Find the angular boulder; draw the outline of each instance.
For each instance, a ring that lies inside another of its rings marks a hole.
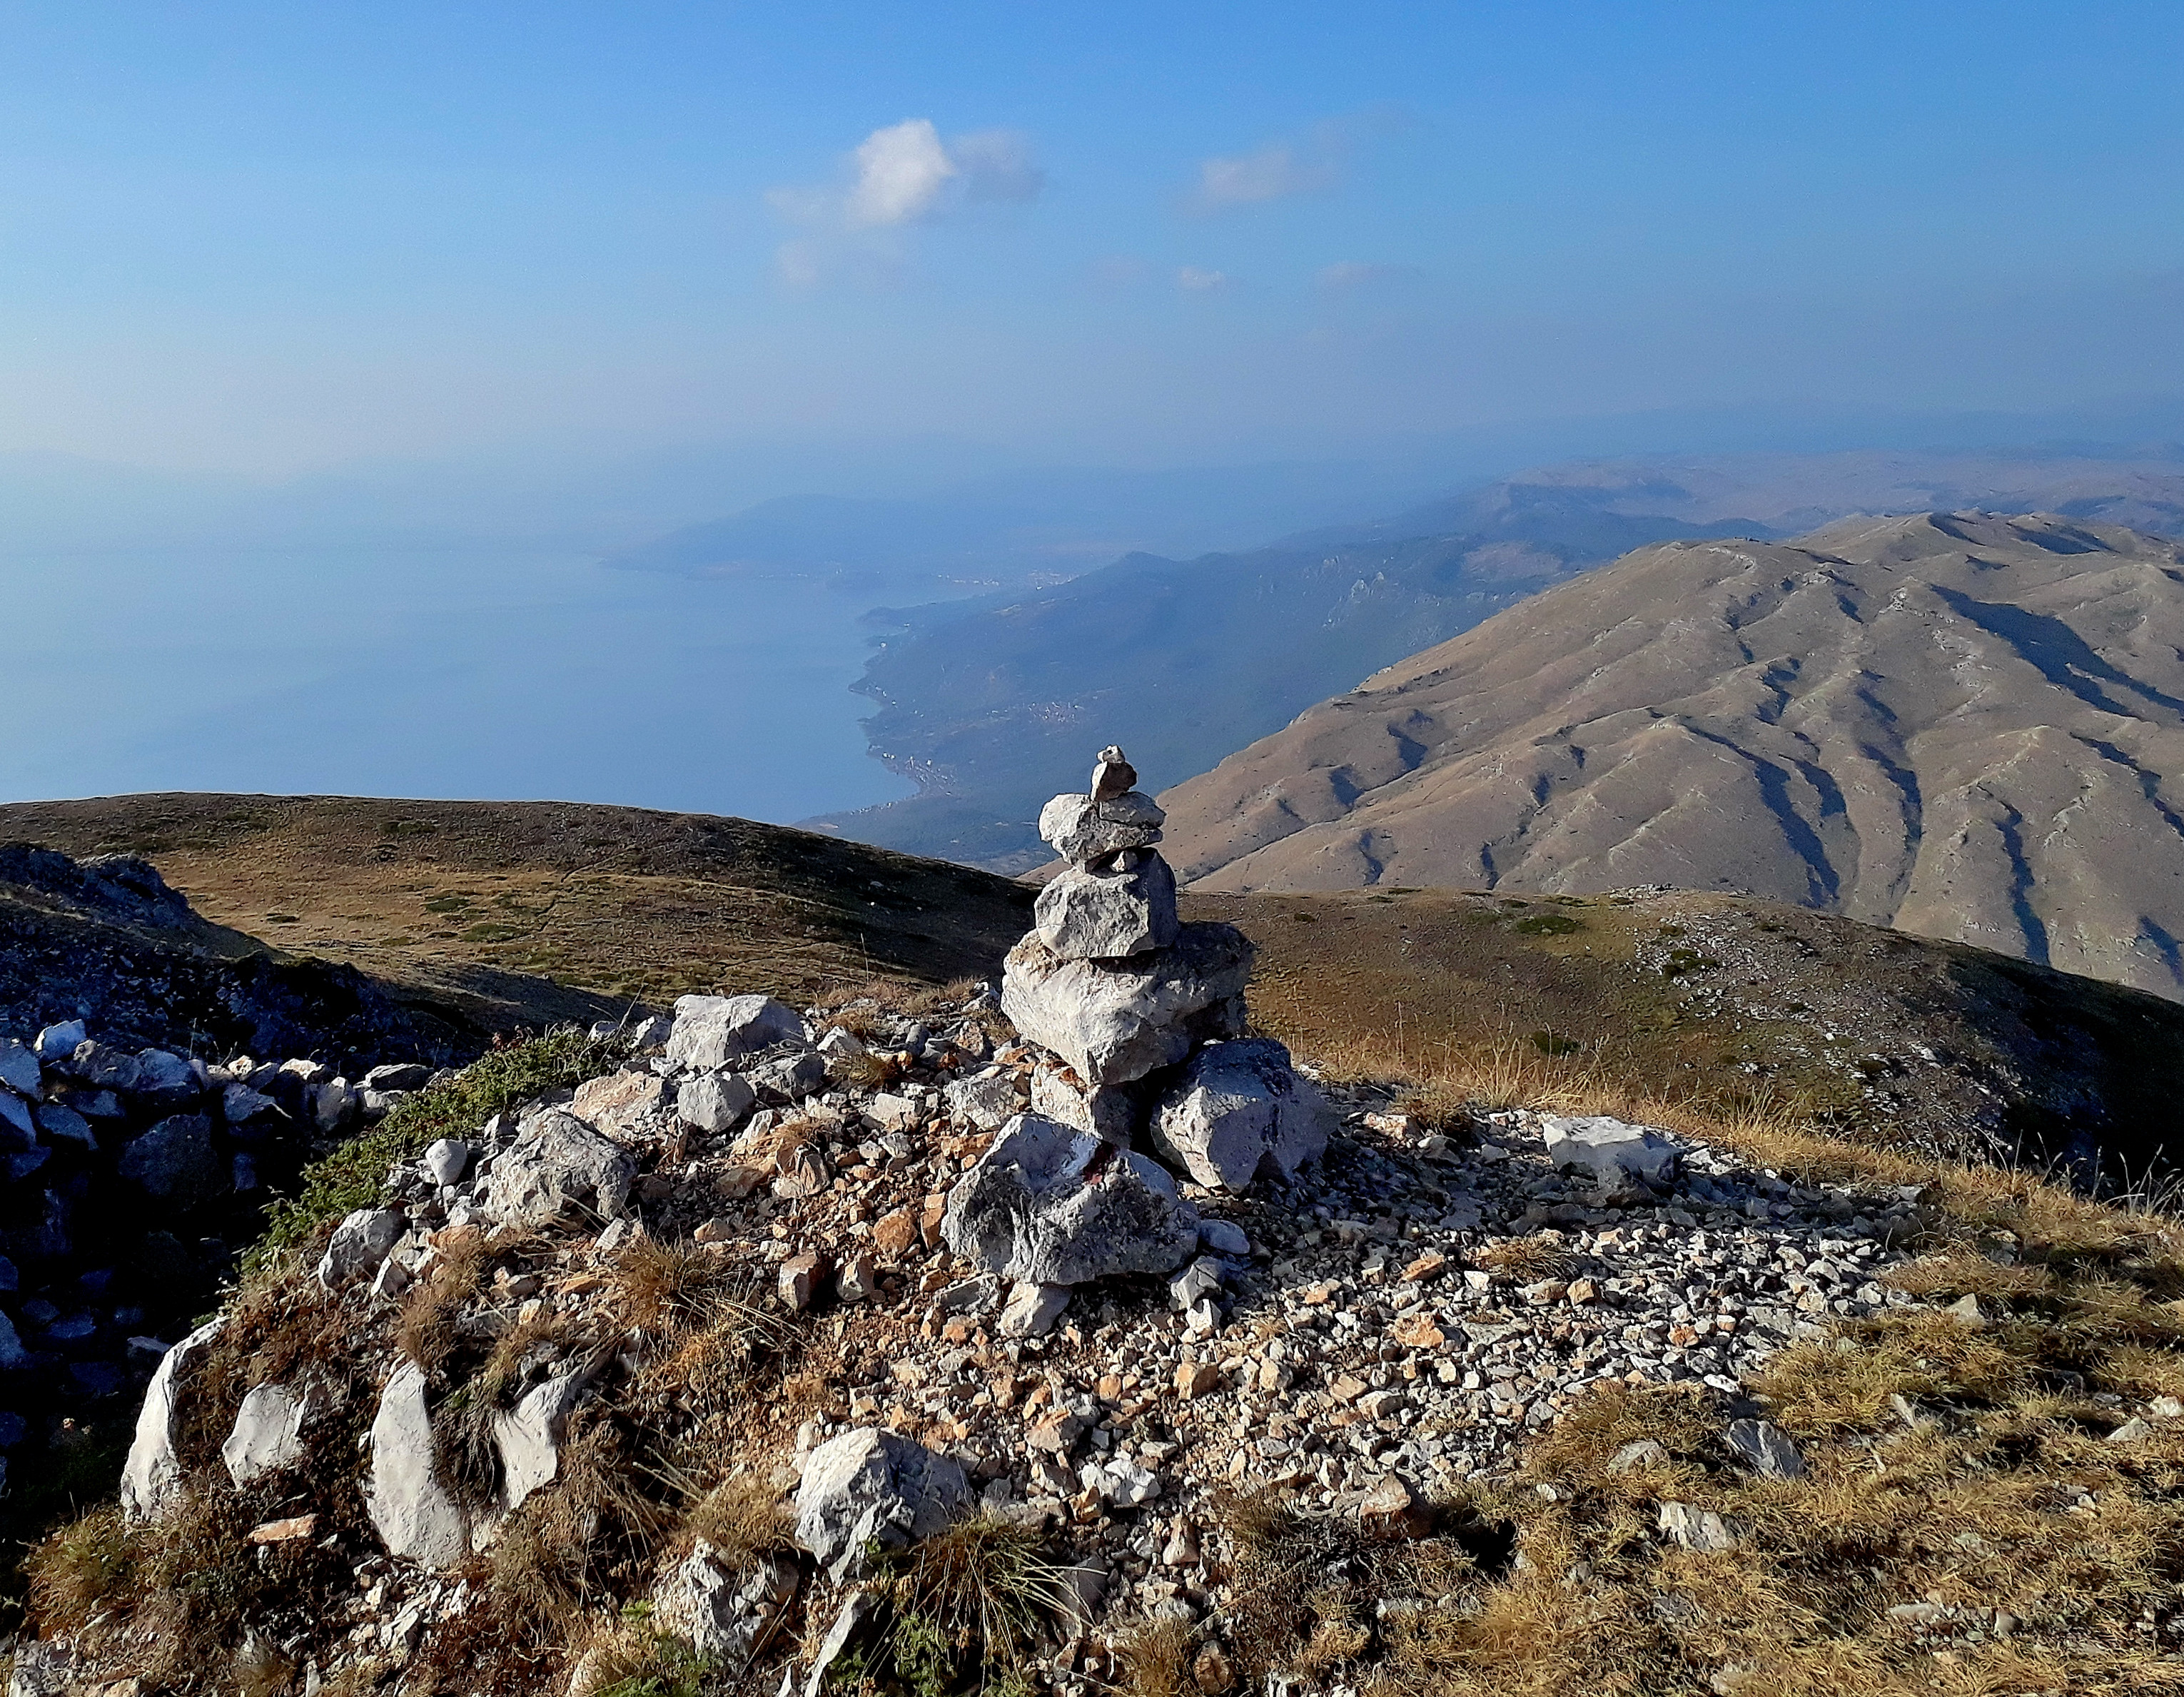
[[[444,1187],[456,1183],[468,1168],[474,1152],[467,1141],[440,1138],[426,1147],[421,1159],[424,1171],[435,1184]]]
[[[31,1103],[7,1089],[0,1088],[0,1152],[13,1153],[25,1152],[35,1147],[37,1140],[36,1118]]]
[[[1128,1146],[1145,1112],[1145,1088],[1142,1084],[1103,1085],[1084,1089],[1064,1070],[1049,1064],[1039,1066],[1033,1074],[1030,1111],[1119,1145]]]
[[[70,1143],[89,1152],[96,1152],[97,1138],[88,1121],[76,1110],[64,1104],[51,1103],[41,1105],[36,1112],[38,1126],[48,1142],[56,1144]]]
[[[1024,1038],[1052,1050],[1089,1086],[1128,1082],[1184,1059],[1199,1042],[1242,1036],[1245,1017],[1243,997],[1256,951],[1241,932],[1224,923],[1184,925],[1173,947],[1125,961],[1069,960],[1056,954],[1034,933],[1021,940],[1006,958],[1002,998],[1004,1010]]]
[[[1782,1430],[1767,1421],[1743,1417],[1730,1423],[1726,1434],[1728,1444],[1738,1458],[1763,1477],[1783,1480],[1803,1478],[1808,1469],[1796,1444]]]
[[[978,1131],[995,1131],[1020,1110],[1015,1074],[998,1067],[991,1071],[948,1084],[943,1094],[950,1117]]]
[[[362,1209],[348,1214],[337,1227],[315,1271],[325,1288],[337,1290],[374,1275],[407,1229],[407,1217],[401,1210],[393,1209]]]
[[[413,1363],[404,1360],[393,1373],[383,1389],[370,1434],[370,1463],[365,1486],[365,1507],[374,1527],[390,1555],[438,1572],[458,1565],[471,1554],[467,1514],[439,1481],[423,1372]]]
[[[305,1454],[301,1433],[307,1408],[303,1399],[285,1386],[262,1384],[253,1388],[245,1396],[233,1427],[221,1449],[223,1461],[237,1486],[247,1486],[260,1477],[298,1462]]]
[[[953,1461],[892,1431],[865,1427],[843,1433],[815,1449],[806,1461],[795,1499],[796,1539],[837,1582],[863,1572],[868,1549],[896,1549],[939,1533],[972,1494],[961,1467]]]
[[[0,1085],[4,1085],[23,1096],[36,1101],[42,1093],[42,1068],[37,1053],[13,1037],[0,1037]]]
[[[1042,809],[1039,821],[1039,836],[1065,860],[1078,866],[1126,850],[1148,848],[1160,841],[1166,815],[1148,795],[1133,790],[1101,802],[1083,793],[1056,795]]]
[[[798,1587],[800,1572],[794,1561],[772,1555],[760,1555],[741,1566],[701,1539],[689,1556],[663,1577],[654,1593],[654,1622],[661,1629],[688,1642],[699,1656],[731,1676],[742,1671],[769,1643]]]
[[[1147,852],[1136,865],[1114,870],[1075,865],[1052,878],[1039,892],[1034,905],[1035,926],[1039,938],[1056,955],[1067,960],[1118,960],[1172,946],[1179,932],[1173,872],[1159,855]]]
[[[81,1018],[48,1025],[39,1032],[36,1046],[38,1057],[45,1062],[54,1063],[67,1060],[87,1038],[86,1024]]]
[[[783,1041],[809,1043],[811,1035],[802,1018],[792,1009],[772,997],[754,994],[727,997],[688,995],[677,999],[673,1027],[666,1044],[668,1060],[694,1070],[716,1070]]]
[[[1286,1180],[1324,1151],[1333,1117],[1324,1097],[1312,1083],[1295,1072],[1286,1047],[1269,1038],[1210,1043],[1193,1057],[1151,1119],[1150,1138],[1160,1154],[1206,1188],[1241,1192],[1259,1178]]]
[[[203,1115],[176,1115],[159,1122],[126,1145],[118,1164],[119,1176],[140,1186],[151,1198],[187,1208],[209,1199],[226,1188],[227,1174],[212,1147],[209,1122]]]
[[[756,1101],[756,1091],[747,1079],[734,1072],[708,1072],[684,1081],[678,1086],[676,1107],[681,1119],[703,1131],[718,1133],[730,1129],[751,1110]]]
[[[636,1069],[593,1078],[578,1086],[570,1105],[571,1111],[608,1136],[628,1136],[661,1100],[665,1081],[649,1071]]]
[[[1149,1159],[1050,1120],[1027,1114],[1010,1121],[983,1157],[949,1192],[943,1217],[942,1233],[950,1248],[984,1271],[1034,1284],[1066,1287],[1123,1272],[1171,1272],[1196,1252],[1199,1220],[1195,1209],[1178,1197],[1173,1177]]]
[[[1541,1121],[1546,1154],[1559,1168],[1586,1171],[1602,1189],[1617,1190],[1633,1180],[1654,1187],[1665,1187],[1674,1182],[1680,1162],[1679,1145],[1660,1132],[1606,1116],[1546,1116]]]
[[[490,1175],[480,1183],[479,1212],[495,1223],[539,1227],[574,1214],[612,1219],[623,1214],[635,1173],[635,1161],[627,1151],[571,1114],[549,1108],[524,1123],[513,1143],[495,1160]]]
[[[551,1373],[521,1395],[513,1407],[496,1412],[491,1421],[491,1436],[501,1465],[501,1505],[504,1511],[513,1512],[536,1490],[557,1477],[559,1455],[566,1434],[566,1422],[592,1376],[589,1369],[578,1364]]]
[[[121,1479],[120,1499],[125,1515],[136,1521],[155,1518],[174,1503],[182,1489],[183,1470],[175,1449],[177,1410],[185,1377],[224,1323],[217,1317],[189,1334],[161,1358],[147,1388]]]

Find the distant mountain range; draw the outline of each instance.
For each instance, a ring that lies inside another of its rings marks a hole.
[[[607,556],[610,567],[688,575],[804,579],[846,591],[906,600],[1000,591],[1012,593],[1057,583],[1137,548],[1201,549],[1240,531],[1364,519],[1390,498],[1408,498],[1437,481],[1413,462],[1314,461],[1157,470],[1050,468],[988,475],[911,499],[800,494],[766,500],[726,518],[688,526]]]
[[[2103,523],[1961,513],[1839,522],[1791,542],[1680,542],[1646,548],[1387,669],[1167,793],[1169,856],[1197,890],[1259,891],[1429,885],[1574,895],[1652,885],[1747,893],[1995,950],[2184,1000],[2184,546]]]
[[[1970,508],[2048,511],[2082,520],[2184,534],[2184,459],[1864,453],[1591,460],[1549,467],[1370,522],[1303,531],[1261,549],[1179,559],[1139,553],[1056,586],[899,615],[859,687],[880,705],[866,726],[875,754],[922,786],[916,798],[816,822],[862,839],[1016,872],[1045,859],[1034,826],[1039,804],[1105,743],[1123,743],[1152,787],[1178,782],[1385,665],[1459,634],[1542,590],[1640,546],[1673,538],[1784,537],[1849,514],[1891,515]]]

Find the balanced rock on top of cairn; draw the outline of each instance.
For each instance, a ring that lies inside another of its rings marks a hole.
[[[1234,926],[1178,922],[1174,875],[1156,850],[1165,816],[1153,799],[1134,788],[1137,775],[1118,747],[1102,749],[1088,793],[1056,796],[1040,812],[1040,835],[1071,864],[1044,888],[1035,905],[1035,926],[1006,957],[1001,1005],[1024,1038],[1053,1054],[1034,1077],[1034,1112],[1112,1144],[1150,1146],[1202,1183],[1241,1189],[1258,1176],[1288,1177],[1325,1147],[1328,1114],[1317,1089],[1295,1074],[1285,1049],[1264,1040],[1249,1044],[1251,1065],[1213,1067],[1206,1046],[1244,1038],[1247,1022],[1244,993],[1256,951]]]

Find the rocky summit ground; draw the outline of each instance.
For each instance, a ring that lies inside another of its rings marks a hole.
[[[2109,526],[1972,512],[1840,522],[1791,544],[1725,541],[1663,543],[1554,588],[1370,678],[1163,796],[1178,875],[1201,891],[1321,890],[1403,884],[1580,894],[1647,883],[1760,895],[1991,949],[2177,998],[2184,996],[2184,843],[2176,806],[2184,770],[2184,665],[2179,662],[2176,543]]]
[[[2114,1691],[2153,1689],[2176,1669],[2183,1321],[2157,1302],[2181,1276],[2169,1231],[2008,1175],[1953,1173],[1747,1127],[1713,1138],[1506,1110],[1425,1121],[1373,1088],[1326,1081],[1342,1121],[1323,1158],[1288,1183],[1178,1193],[1201,1221],[1176,1277],[1106,1277],[1037,1303],[949,1247],[957,1196],[1034,1090],[1039,1063],[989,1009],[854,999],[769,1024],[726,1099],[700,1047],[661,1021],[623,1046],[537,1043],[404,1104],[343,1167],[382,1174],[298,1217],[209,1326],[169,1354],[146,1401],[123,1498],[55,1536],[31,1558],[35,1640],[17,1646],[14,1691],[670,1692],[799,1690],[1318,1691]]]
[[[370,1113],[299,1175],[205,1324],[131,1343],[123,1394],[137,1413],[122,1477],[30,1551],[10,1697],[236,1691],[697,1697],[711,1692],[1230,1694],[2139,1692],[2184,1669],[2184,1234],[2145,1197],[2098,1203],[1991,1155],[1992,1121],[1952,1142],[1949,1105],[2040,1102],[2067,1124],[2071,1088],[2150,1072],[2169,1004],[1780,906],[1636,893],[1587,902],[1389,892],[1195,904],[1168,971],[1266,938],[1250,992],[1145,1074],[1128,1152],[1040,1115],[1101,1114],[1106,1004],[1056,990],[1145,965],[1054,962],[1048,910],[994,989],[844,981],[796,1007],[750,992],[508,1043],[406,1095],[216,1054],[176,1065],[43,1032],[7,1089],[38,1120],[121,1075],[183,1093],[224,1167],[263,1094],[287,1116]],[[89,1146],[131,1184],[197,1134],[151,1097]],[[1299,1071],[1222,1072],[1245,1019],[1286,1039]],[[65,1361],[76,1320],[106,1336],[98,1291],[26,1340]],[[1053,1026],[1054,1050],[1027,1041],[1003,1010]],[[52,1409],[48,1454],[68,1458],[72,1415]]]

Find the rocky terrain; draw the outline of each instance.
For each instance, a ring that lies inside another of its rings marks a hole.
[[[1180,895],[1181,916],[1234,925],[1255,946],[1255,1017],[1270,1035],[1399,1071],[1460,1062],[1483,1080],[1516,1071],[1540,1099],[1609,1071],[1662,1098],[1698,1100],[1732,1116],[1754,1102],[1814,1116],[1846,1134],[1947,1156],[2059,1161],[2109,1189],[2141,1185],[2180,1141],[2163,1080],[2184,1065],[2184,1013],[2176,1004],[2002,956],[1747,898],[1660,890],[1600,898],[1480,895],[1384,885],[1367,893]],[[163,876],[225,926],[225,944],[304,968],[313,954],[360,966],[393,998],[498,1031],[623,1019],[633,985],[652,1007],[685,993],[781,990],[803,1003],[879,980],[929,987],[987,976],[1034,919],[1034,890],[985,874],[743,821],[556,804],[467,804],[213,796],[131,798],[0,808],[0,824],[81,854],[125,846],[157,855]],[[14,1019],[27,1032],[75,1010],[57,1004]],[[160,1028],[136,1040],[190,1049],[190,1032]],[[232,1047],[254,1054],[291,1052],[237,1031]],[[277,936],[287,953],[253,941],[246,930]]]
[[[0,1523],[14,1537],[35,1532],[76,1492],[108,1488],[119,1409],[139,1393],[167,1346],[234,1274],[238,1256],[265,1232],[266,1204],[293,1187],[305,1166],[486,1045],[454,1010],[404,1007],[353,968],[280,959],[254,940],[206,923],[144,861],[112,858],[75,862],[50,850],[0,847]]]
[[[2184,668],[2177,659],[2179,546],[2133,532],[2048,518],[1961,514],[1838,524],[1794,544],[1675,543],[1643,550],[1373,677],[1169,794],[1179,871],[1197,889],[1263,890],[1409,884],[1578,894],[1647,884],[1750,893],[2009,954],[2173,997],[2183,994],[2184,848],[2171,795],[2184,765]]]
[[[324,1162],[218,1315],[165,1351],[146,1392],[120,1494],[35,1550],[12,1697],[198,1690],[612,1694],[1010,1689],[1093,1692],[1596,1690],[1609,1668],[1649,1691],[1902,1691],[1960,1674],[1982,1689],[2124,1691],[2174,1672],[2181,1625],[2173,1495],[2184,1471],[2184,1323],[2159,1302],[2184,1280],[2172,1230],[2004,1171],[1920,1163],[1774,1126],[1424,1103],[1249,1034],[1251,946],[1232,926],[1182,920],[1159,848],[1164,821],[1112,748],[1084,794],[1056,797],[1041,821],[1065,860],[1000,977],[960,1002],[847,993],[798,1009],[762,994],[683,997],[671,1016],[592,1038],[519,1045],[393,1106],[378,1128]]]
[[[832,818],[830,824],[860,839],[1019,872],[1039,862],[1034,817],[1054,766],[1100,726],[1135,749],[1156,792],[1189,778],[1382,668],[1465,632],[1527,597],[1647,543],[1674,538],[1791,537],[1847,515],[1955,510],[2031,511],[2174,535],[2184,532],[2184,470],[2176,460],[1857,453],[1661,458],[1549,465],[1372,523],[1312,530],[1257,548],[1181,559],[1138,553],[1050,588],[874,616],[884,637],[860,687],[878,704],[866,727],[875,754],[922,787],[911,799]]]
[[[51,1022],[91,1020],[109,1043],[280,1054],[320,1054],[356,1073],[389,1056],[445,1060],[474,1055],[491,1035],[459,1007],[393,993],[351,966],[286,956],[250,936],[203,920],[147,860],[127,855],[91,855],[80,862],[51,848],[0,842],[0,1029],[31,1032]]]

